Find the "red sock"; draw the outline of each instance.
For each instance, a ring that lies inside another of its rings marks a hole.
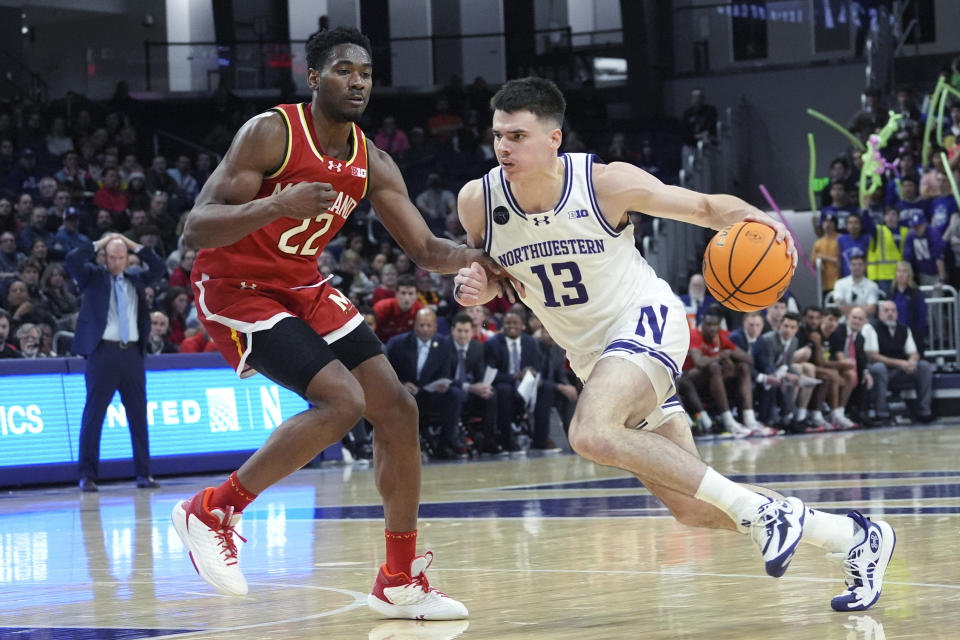
[[[215,488],[210,500],[210,507],[220,507],[233,506],[235,513],[241,513],[257,496],[244,488],[240,483],[237,477],[237,473],[235,470],[226,481],[218,487]]]
[[[417,530],[406,532],[393,532],[385,530],[387,561],[387,569],[390,574],[409,573],[411,563],[416,555]]]

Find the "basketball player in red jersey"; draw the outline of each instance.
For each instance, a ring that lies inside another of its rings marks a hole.
[[[242,377],[257,372],[293,390],[310,402],[311,408],[281,423],[263,446],[219,487],[206,489],[174,507],[173,521],[201,577],[217,590],[228,595],[246,595],[248,586],[237,564],[236,528],[245,507],[267,488],[306,464],[325,448],[338,441],[363,416],[375,426],[375,479],[385,507],[387,561],[381,567],[367,604],[382,615],[393,618],[456,619],[468,617],[464,605],[430,586],[424,574],[433,554],[415,555],[420,482],[417,403],[399,382],[378,341],[349,300],[318,274],[317,257],[363,197],[369,198],[390,233],[417,265],[435,271],[452,272],[477,260],[487,263],[480,252],[433,236],[409,198],[401,174],[388,155],[367,142],[357,123],[368,101],[372,83],[370,41],[355,29],[340,28],[315,35],[307,42],[308,83],[314,96],[309,104],[281,105],[251,119],[240,129],[224,159],[203,188],[183,230],[187,245],[200,248],[192,274],[199,316],[221,353]]]

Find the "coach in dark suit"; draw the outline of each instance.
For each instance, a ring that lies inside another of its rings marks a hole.
[[[476,427],[472,429],[474,438],[482,452],[496,454],[503,451],[497,431],[497,396],[494,387],[483,382],[486,367],[483,344],[472,338],[473,324],[469,315],[462,311],[453,316],[451,332],[454,360],[454,382],[464,393],[463,415],[466,423]]]
[[[855,389],[847,403],[847,408],[854,415],[850,418],[862,423],[865,419],[868,400],[868,392],[873,388],[873,379],[868,367],[869,363],[864,347],[865,342],[863,332],[867,323],[867,316],[865,308],[860,306],[854,306],[848,311],[846,324],[839,324],[829,337],[830,352],[834,360],[848,360],[856,362],[857,382]]]
[[[159,279],[165,272],[164,262],[153,251],[118,234],[108,234],[94,243],[74,249],[66,257],[65,266],[84,292],[76,326],[72,351],[87,358],[85,377],[87,396],[82,419],[79,447],[80,488],[84,491],[97,491],[100,441],[104,417],[113,394],[119,390],[129,424],[138,487],[146,489],[157,485],[151,476],[146,408],[144,359],[150,332],[149,310],[144,293],[145,287]],[[147,269],[127,268],[129,251],[133,249]],[[106,266],[97,265],[91,260],[101,248],[105,251]]]
[[[572,383],[572,373],[566,368],[566,354],[563,348],[556,344],[546,328],[542,327],[539,331],[538,343],[541,350],[541,384],[538,394],[537,413],[544,410],[548,413],[545,420],[549,420],[549,411],[552,406],[556,407],[562,422],[565,434],[569,432],[569,425],[575,410],[579,393],[576,386]],[[535,439],[531,446],[535,449],[552,448],[552,443],[546,439],[547,434],[540,434],[541,440]],[[541,409],[539,394],[544,394],[545,401],[550,403]]]
[[[394,337],[387,344],[387,355],[401,382],[415,398],[422,417],[425,413],[437,415],[441,426],[443,439],[441,453],[442,457],[463,457],[468,453],[459,436],[459,420],[463,399],[462,391],[453,384],[441,383],[438,388],[428,392],[424,387],[443,379],[452,380],[455,372],[454,352],[449,337],[437,335],[437,314],[430,308],[422,308],[415,316],[414,330]]]
[[[497,393],[498,430],[501,437],[501,444],[507,451],[519,451],[519,446],[512,434],[511,423],[523,404],[522,400],[517,393],[518,384],[528,370],[535,375],[540,371],[542,355],[538,344],[534,338],[524,332],[524,321],[516,312],[507,312],[502,319],[503,331],[489,338],[484,344],[484,349],[486,365],[498,369],[493,385]],[[538,389],[537,405],[541,408],[541,412],[534,411],[534,440],[539,434],[545,441],[549,428],[549,408],[552,404],[552,397],[541,403],[541,396]]]

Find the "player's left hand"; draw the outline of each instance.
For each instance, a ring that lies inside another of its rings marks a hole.
[[[757,222],[772,227],[776,233],[775,239],[778,244],[786,242],[786,250],[791,259],[794,268],[798,265],[798,254],[794,243],[793,236],[782,222],[776,220],[767,214],[758,210],[757,213],[750,213],[744,217],[743,221]]]

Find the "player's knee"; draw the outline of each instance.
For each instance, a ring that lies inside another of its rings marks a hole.
[[[579,455],[589,460],[602,464],[607,457],[609,446],[608,441],[596,426],[596,421],[582,419],[575,415],[571,423],[568,435],[568,440],[572,449]]]

